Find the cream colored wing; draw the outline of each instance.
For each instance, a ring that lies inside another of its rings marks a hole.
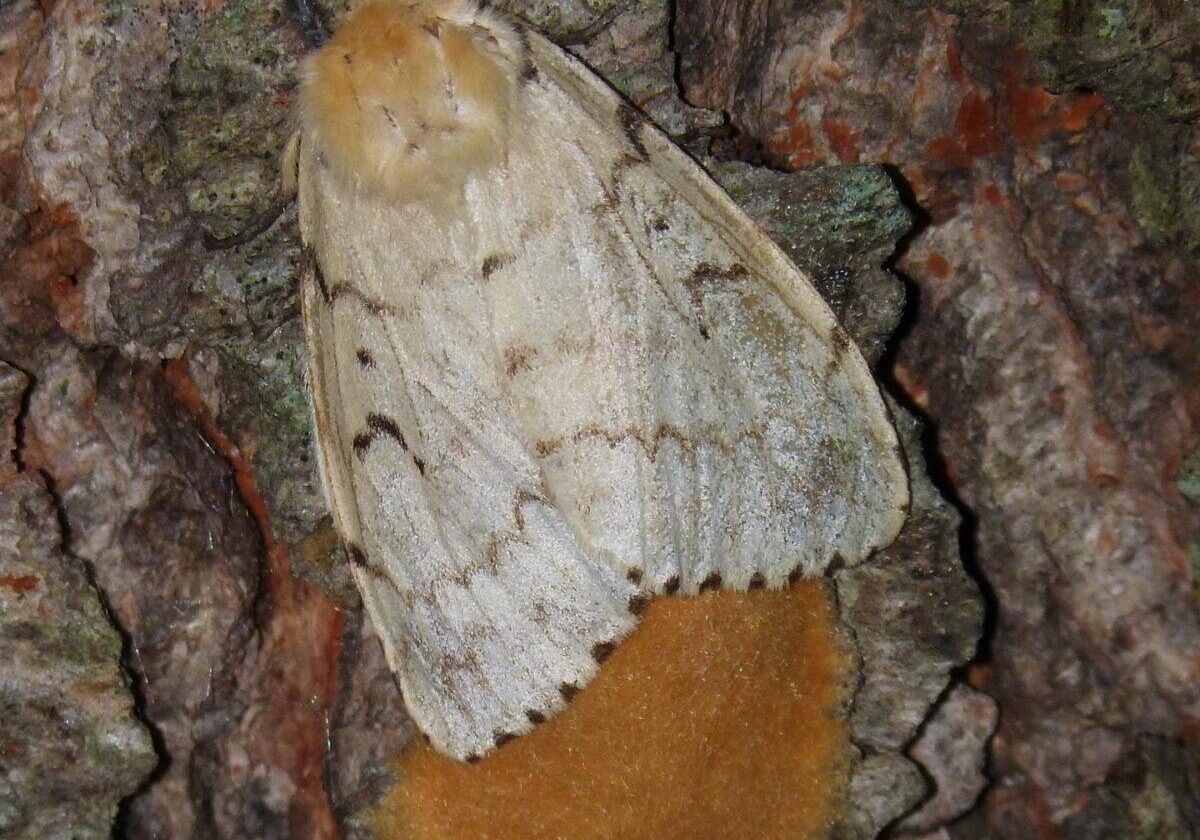
[[[500,389],[492,362],[490,327],[477,275],[439,255],[389,247],[395,230],[429,230],[428,221],[403,217],[404,210],[347,199],[301,139],[299,191],[302,233],[309,247],[302,294],[321,470],[337,526],[349,546],[354,576],[414,719],[439,750],[461,759],[471,759],[555,713],[594,673],[599,659],[635,624],[629,609],[632,584],[587,558],[547,491],[525,434]]]
[[[809,282],[704,172],[585,68],[538,35],[527,38],[536,73],[527,74],[518,120],[525,142],[512,146],[506,169],[477,183],[475,216],[496,250],[486,290],[506,390],[535,451],[550,494],[589,556],[620,571],[647,591],[690,593],[717,584],[743,589],[819,574],[835,561],[853,564],[893,540],[907,514],[908,486],[896,435],[877,387],[862,357]]]

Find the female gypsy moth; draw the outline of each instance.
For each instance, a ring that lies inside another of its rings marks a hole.
[[[909,493],[894,431],[867,365],[807,280],[696,165],[584,67],[535,33],[523,32],[465,0],[374,0],[358,7],[304,69],[298,139],[292,154],[305,250],[303,308],[322,477],[337,526],[349,546],[355,578],[414,719],[439,750],[458,758],[473,758],[555,713],[596,673],[598,662],[635,625],[638,608],[653,593],[693,594],[710,586],[776,587],[823,571],[836,558],[852,564],[893,539],[905,516]]]

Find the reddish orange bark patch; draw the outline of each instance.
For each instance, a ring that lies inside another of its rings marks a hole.
[[[946,278],[950,272],[950,265],[946,258],[939,252],[933,251],[926,258],[925,262],[930,272],[939,278]]]
[[[1038,84],[1028,86],[1019,81],[1017,70],[1010,69],[1005,78],[1005,97],[1010,129],[1020,144],[1030,149],[1052,132],[1060,130],[1076,132],[1085,128],[1091,119],[1106,103],[1100,94],[1068,94],[1057,96],[1051,94]]]
[[[342,620],[341,611],[317,588],[292,576],[287,548],[273,538],[267,505],[257,488],[253,470],[239,448],[223,433],[207,409],[183,359],[167,363],[163,373],[180,403],[194,418],[214,450],[231,465],[240,495],[258,524],[268,559],[269,615],[264,633],[261,661],[266,674],[257,675],[266,692],[262,709],[247,724],[253,730],[249,740],[251,761],[283,768],[297,791],[289,805],[289,818],[294,836],[320,840],[335,840],[338,831],[322,779],[325,756],[326,714],[336,688],[334,680]]]
[[[931,159],[945,163],[955,167],[965,167],[970,163],[970,159],[957,138],[947,135],[942,135],[931,140],[926,146],[926,155]]]
[[[385,797],[375,820],[378,840],[516,839],[631,840],[666,838],[745,838],[791,840],[825,837],[841,803],[847,767],[848,734],[840,712],[848,663],[836,638],[833,610],[820,582],[808,581],[784,591],[712,592],[694,599],[660,598],[650,603],[639,629],[616,648],[597,677],[563,713],[471,766],[447,759],[420,742],[401,758],[401,782]]]
[[[860,156],[858,145],[858,134],[851,125],[831,119],[825,117],[821,124],[830,146],[838,157],[839,161],[843,163],[858,163]]]
[[[73,334],[79,334],[82,328],[82,321],[85,305],[84,291],[69,276],[59,275],[49,280],[48,293],[50,302],[55,311],[56,319],[64,330]]]
[[[1063,114],[1060,123],[1061,127],[1067,131],[1076,132],[1081,130],[1087,125],[1091,118],[1105,103],[1103,96],[1095,93],[1080,96],[1069,106]]]
[[[1024,87],[1011,76],[1005,83],[1005,92],[1011,131],[1021,145],[1032,148],[1052,128],[1053,120],[1048,116],[1053,104],[1053,96],[1040,86]]]
[[[0,286],[6,289],[5,304],[0,310],[0,318],[6,326],[28,336],[47,334],[63,324],[59,319],[59,304],[68,312],[72,309],[66,305],[64,289],[73,286],[72,279],[84,276],[93,264],[94,252],[81,238],[78,222],[64,204],[53,208],[42,206],[26,216],[29,231],[27,235],[0,266]],[[81,311],[75,307],[76,320]],[[73,321],[68,317],[65,322],[70,325]]]
[[[953,134],[942,135],[931,140],[926,147],[926,154],[932,159],[956,168],[966,167],[974,160],[999,150],[1002,145],[997,129],[995,111],[992,102],[977,90],[967,90],[960,102],[956,114]]]
[[[792,168],[822,160],[822,155],[816,146],[812,130],[806,122],[796,121],[786,125],[768,145],[772,152],[781,157],[786,165]]]
[[[4,575],[0,577],[0,584],[10,589],[17,594],[24,594],[29,592],[36,588],[40,580],[37,576],[31,575]]]
[[[957,47],[953,44],[947,44],[945,50],[946,62],[949,73],[956,81],[961,82],[965,80],[965,75]]]
[[[995,113],[991,102],[976,90],[969,90],[961,100],[955,119],[955,128],[966,154],[972,158],[982,157],[996,150],[999,146],[996,134]]]

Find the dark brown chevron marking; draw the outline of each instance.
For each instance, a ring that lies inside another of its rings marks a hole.
[[[481,267],[481,271],[482,277],[486,280],[490,278],[492,274],[515,261],[515,257],[511,254],[493,254],[486,257],[483,261]]]
[[[397,311],[391,306],[384,302],[366,295],[354,285],[345,282],[336,284],[328,290],[326,297],[331,304],[343,299],[352,299],[358,302],[367,312],[376,317],[397,317]],[[326,288],[322,279],[321,283],[322,289]]]
[[[355,435],[352,444],[354,451],[360,458],[364,456],[376,439],[382,435],[394,439],[402,450],[409,453],[420,474],[424,476],[426,471],[425,462],[414,454],[410,452],[410,448],[398,425],[392,418],[376,413],[372,413],[367,415],[367,428]]]

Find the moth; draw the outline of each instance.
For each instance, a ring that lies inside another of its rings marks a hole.
[[[589,70],[542,37],[466,0],[371,0],[352,9],[334,36],[305,62],[299,98],[299,126],[284,173],[298,199],[303,247],[302,310],[322,481],[358,587],[413,718],[438,751],[470,761],[557,713],[587,683],[654,594],[692,595],[710,588],[778,587],[863,558],[894,539],[906,515],[909,490],[895,431],[868,366],[807,279],[694,162]]]

